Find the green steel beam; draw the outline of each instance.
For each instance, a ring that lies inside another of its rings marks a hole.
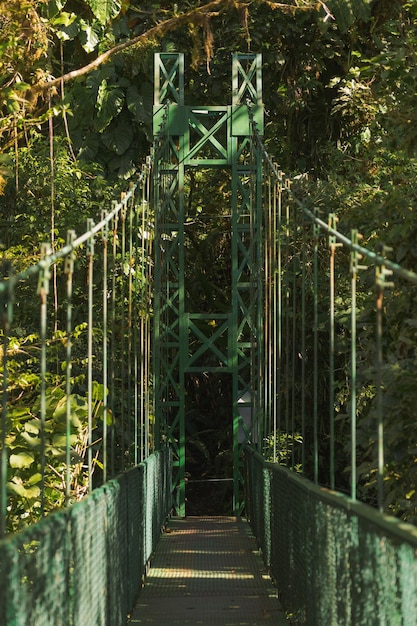
[[[262,239],[261,192],[262,170],[261,156],[251,137],[253,122],[261,135],[263,130],[263,113],[261,83],[261,54],[232,55],[232,104],[223,106],[185,106],[184,101],[184,58],[182,54],[160,54],[155,55],[154,136],[155,153],[154,176],[154,195],[156,239],[155,258],[154,365],[156,435],[159,445],[168,440],[174,449],[174,473],[173,478],[174,506],[178,515],[185,515],[185,395],[184,382],[186,373],[205,371],[231,373],[233,381],[233,444],[234,511],[239,514],[244,507],[243,496],[242,448],[248,441],[257,442],[262,438],[257,425],[262,423],[259,399],[264,395],[259,388],[262,338]],[[232,261],[231,310],[208,315],[200,311],[185,311],[184,244],[185,205],[184,200],[184,177],[186,168],[229,167],[232,174]]]

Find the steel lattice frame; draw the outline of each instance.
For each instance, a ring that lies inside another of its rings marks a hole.
[[[250,117],[255,121],[259,134],[263,129],[263,115],[261,73],[261,54],[235,54],[232,58],[232,105],[190,108],[184,104],[184,55],[167,53],[155,55],[154,131],[155,144],[154,175],[155,237],[155,325],[154,350],[156,445],[167,440],[174,449],[174,474],[173,481],[174,507],[178,515],[185,515],[185,375],[189,372],[213,371],[232,374],[233,384],[233,447],[234,511],[239,515],[244,505],[242,491],[242,447],[249,441],[260,441],[261,390],[262,302],[262,244],[261,189],[262,167],[261,158],[252,139]],[[184,197],[184,175],[187,167],[228,167],[232,174],[232,254],[231,309],[229,313],[206,313],[185,310],[184,247],[185,204]],[[201,356],[209,351],[217,364],[210,367],[201,364]],[[204,322],[216,318],[216,331],[203,332]],[[228,336],[226,352],[217,342],[227,331]]]

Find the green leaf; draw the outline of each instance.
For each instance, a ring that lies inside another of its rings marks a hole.
[[[334,17],[339,28],[342,33],[346,32],[353,22],[354,20],[354,14],[352,4],[352,2],[347,2],[344,0],[328,0],[327,5]]]
[[[121,2],[118,0],[86,0],[96,18],[103,24],[105,24],[110,20],[116,17],[119,13],[121,9]]]
[[[97,157],[101,144],[100,140],[100,136],[96,133],[91,133],[86,136],[83,140],[82,146],[79,151],[79,155],[83,160],[88,161],[94,161]],[[75,334],[74,330],[74,338],[77,339],[81,333]]]
[[[42,475],[38,472],[34,474],[33,474],[28,478],[27,483],[28,485],[32,485],[31,486],[41,482],[42,480]]]
[[[126,120],[125,120],[108,127],[103,134],[103,141],[107,148],[115,152],[119,156],[125,153],[131,145],[132,139],[132,131],[131,124]]]
[[[9,409],[8,414],[8,418],[15,424],[19,422],[24,421],[30,416],[30,411],[28,407],[20,406],[18,407]]]
[[[58,17],[57,17],[50,21],[53,25],[60,26],[68,27],[72,25],[77,19],[77,18],[76,14],[72,13],[65,12],[61,12]]]
[[[108,397],[108,390],[104,387],[105,386],[97,381],[92,381],[92,396],[94,400],[102,401],[104,397]]]
[[[35,435],[39,434],[40,428],[40,421],[35,419],[33,419],[25,423],[24,428],[26,432]]]
[[[87,53],[93,52],[96,48],[99,42],[99,38],[92,26],[82,20],[80,24],[81,24],[81,29],[80,38],[81,44],[84,49]]]
[[[20,469],[30,467],[34,462],[34,454],[27,452],[18,452],[20,453],[10,455],[9,462],[11,467],[16,469]]]
[[[114,425],[115,421],[113,418],[113,415],[109,409],[108,409],[106,413],[106,424],[107,426],[111,426]],[[100,413],[100,418],[103,422],[104,415],[104,413],[102,410]]]
[[[64,41],[72,40],[77,36],[80,31],[80,26],[76,15],[63,12],[59,16],[53,20],[53,23],[57,28],[56,34],[58,38]]]
[[[46,415],[49,419],[53,414],[59,401],[65,394],[63,390],[58,387],[54,388],[48,388],[46,395]],[[32,408],[32,413],[36,414],[40,414],[40,395],[36,400]]]
[[[124,104],[124,94],[122,90],[112,85],[108,85],[107,81],[105,78],[101,83],[98,92],[97,99],[97,103],[99,128],[102,130],[106,128],[110,123],[121,111]]]
[[[47,6],[48,14],[50,18],[59,13],[64,7],[66,3],[66,0],[49,0]]]
[[[62,419],[64,420],[66,419],[67,403],[67,399],[65,395],[64,397],[59,400],[54,411],[52,416],[54,420],[58,421]]]
[[[118,176],[127,179],[131,177],[135,173],[136,169],[133,163],[133,158],[134,156],[133,151],[131,146],[130,149],[120,156],[116,155],[108,161],[108,165],[111,171],[117,172]]]
[[[55,435],[53,438],[52,442],[53,446],[61,448],[65,448],[67,444],[67,439],[66,435]],[[69,445],[73,445],[77,443],[77,435],[70,435],[69,440]]]
[[[22,498],[28,499],[35,499],[39,497],[40,493],[40,488],[35,485],[25,488],[22,484],[14,482],[8,482],[7,485],[9,492],[13,493],[18,496]]]
[[[126,96],[126,102],[129,110],[135,117],[137,121],[142,122],[144,121],[146,117],[145,108],[142,99],[136,86],[132,85],[127,89]]]
[[[86,418],[87,414],[87,411],[82,410],[84,411],[79,411],[79,413],[72,413],[70,419],[72,425],[75,429],[80,430],[83,428],[83,425],[79,415],[81,415],[81,417]]]
[[[41,439],[40,438],[31,436],[29,433],[23,431],[21,434],[21,437],[26,443],[30,448],[35,448],[39,447],[41,443]]]
[[[84,323],[79,324],[75,327],[73,331],[73,335],[75,339],[78,339],[85,330],[86,332],[87,327],[87,323],[86,322],[82,322]]]

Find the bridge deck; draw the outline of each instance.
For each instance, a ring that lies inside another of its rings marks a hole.
[[[144,587],[139,594],[139,600],[130,620],[130,624],[198,626],[254,626],[272,624],[279,626],[287,623],[278,598],[258,551],[248,523],[231,517],[192,517],[184,519],[173,518],[170,522],[166,533],[161,537]]]

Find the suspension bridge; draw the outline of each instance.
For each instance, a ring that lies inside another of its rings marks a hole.
[[[187,105],[185,99],[183,54],[166,54],[155,56],[154,148],[138,179],[112,206],[90,217],[83,235],[68,231],[66,244],[58,250],[45,242],[38,263],[14,268],[5,251],[0,296],[2,343],[0,606],[1,623],[14,626],[160,624],[304,624],[312,626],[413,625],[417,623],[417,529],[387,514],[384,493],[386,464],[384,438],[384,367],[385,297],[387,289],[408,290],[417,283],[417,275],[386,258],[386,250],[374,251],[361,245],[358,231],[343,232],[335,215],[323,216],[303,192],[303,180],[287,178],[265,150],[260,54],[232,55],[232,102],[224,106]],[[190,516],[193,476],[186,459],[190,443],[188,395],[192,379],[220,381],[220,399],[229,394],[230,453],[222,475],[194,480],[230,486],[228,505],[212,515]],[[229,243],[230,275],[221,305],[201,287],[197,300],[189,295],[193,264],[192,226],[199,216],[206,229],[204,208],[192,206],[192,179],[198,171],[221,173],[228,186],[229,207],[219,207]],[[374,312],[365,332],[374,332],[374,367],[367,374],[373,409],[375,508],[361,502],[357,455],[358,405],[362,390],[358,381],[361,348],[358,298]],[[337,430],[342,417],[349,453],[338,446]],[[349,307],[340,311],[340,290],[348,293]],[[349,476],[338,471],[340,454],[349,468]],[[343,339],[344,368],[340,362],[340,343]]]

